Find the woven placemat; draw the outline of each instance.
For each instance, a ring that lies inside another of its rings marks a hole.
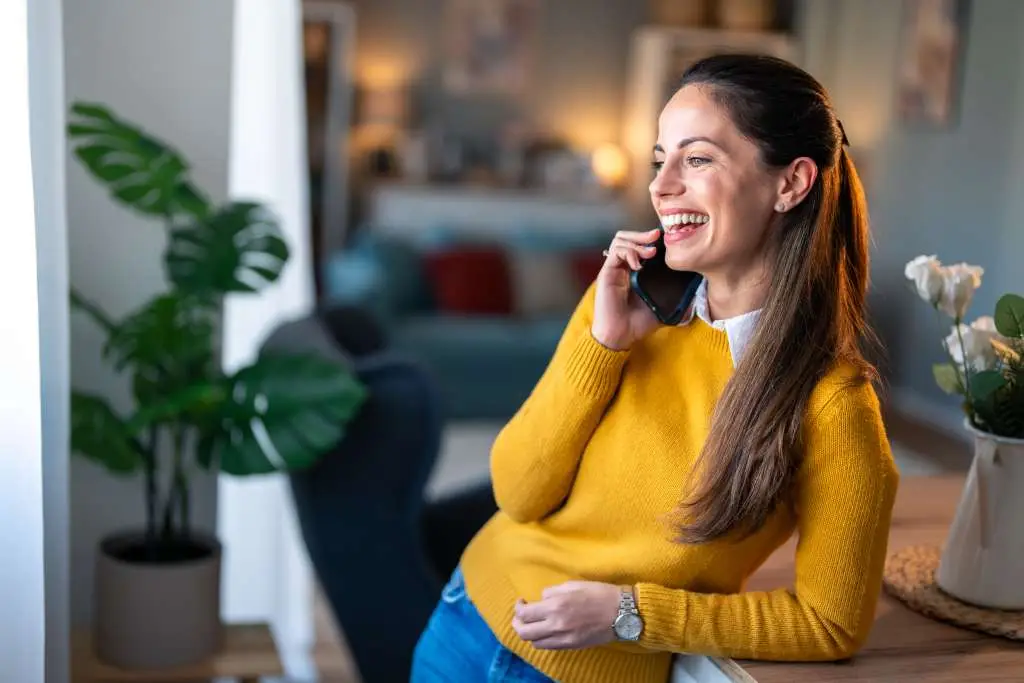
[[[942,591],[937,584],[935,574],[942,554],[938,547],[922,545],[905,548],[889,556],[885,566],[883,584],[887,592],[906,604],[911,609],[926,616],[972,630],[1013,640],[1024,641],[1024,611],[1007,611],[980,607],[965,603]]]

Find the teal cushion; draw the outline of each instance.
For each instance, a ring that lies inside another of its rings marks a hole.
[[[350,247],[330,258],[325,269],[325,279],[328,299],[341,303],[360,303],[367,305],[389,318],[431,310],[434,306],[430,287],[422,265],[420,252],[410,244],[402,240],[375,235],[365,230],[355,239]]]

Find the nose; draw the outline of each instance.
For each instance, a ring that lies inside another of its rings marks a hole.
[[[672,170],[672,166],[666,163],[657,173],[649,185],[649,191],[653,199],[682,194],[684,189],[680,174]]]

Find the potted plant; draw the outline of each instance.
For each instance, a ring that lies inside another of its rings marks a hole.
[[[190,481],[196,470],[246,476],[307,467],[342,438],[346,425],[364,402],[365,390],[345,367],[313,355],[263,354],[248,366],[226,374],[221,367],[218,335],[223,299],[227,293],[255,292],[277,280],[290,255],[274,217],[260,204],[239,200],[215,206],[192,181],[187,164],[178,152],[97,104],[74,104],[68,130],[77,159],[123,206],[165,224],[168,240],[163,259],[168,289],[117,320],[77,291],[70,292],[73,308],[90,317],[107,335],[102,358],[130,377],[135,406],[130,414],[119,414],[103,397],[73,390],[71,397],[71,444],[73,451],[122,476],[140,474],[145,493],[145,526],[108,536],[100,541],[96,561],[94,641],[99,658],[124,668],[153,669],[192,663],[212,654],[220,645],[220,544],[216,538],[192,526],[190,518]]]
[[[980,317],[968,325],[963,322],[976,289],[981,285],[982,268],[965,264],[944,266],[933,256],[921,256],[906,264],[905,275],[914,282],[918,295],[940,313],[952,319],[953,327],[942,343],[948,359],[934,366],[934,376],[939,386],[948,393],[961,396],[966,426],[974,440],[974,457],[936,575],[938,586],[963,602],[999,609],[1024,609],[1024,582],[1019,577],[1024,561],[1024,465],[1024,297],[1006,293],[997,302],[993,316]]]

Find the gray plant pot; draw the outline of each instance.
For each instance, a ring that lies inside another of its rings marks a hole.
[[[135,531],[109,536],[100,543],[97,555],[95,578],[94,639],[97,657],[106,663],[120,668],[141,670],[170,668],[199,662],[217,652],[223,641],[220,613],[221,546],[216,538],[194,532],[187,543],[156,557],[146,551],[144,534]]]

